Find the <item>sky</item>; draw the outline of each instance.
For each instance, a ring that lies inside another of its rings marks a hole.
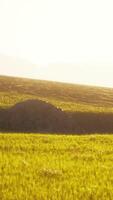
[[[113,6],[113,0],[44,0],[0,0],[0,74],[27,77],[41,79],[51,80],[75,83],[113,87],[113,80],[112,76],[113,72],[113,30],[112,26],[113,14],[112,10]]]

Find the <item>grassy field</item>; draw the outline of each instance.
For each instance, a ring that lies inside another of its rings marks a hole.
[[[8,77],[0,76],[0,108],[9,107],[21,101],[23,101],[29,99],[39,99],[44,100],[52,104],[57,107],[61,108],[62,110],[74,112],[78,111],[81,112],[113,112],[113,89],[98,87],[93,87],[80,85],[72,84],[59,83],[47,81],[35,80]]]
[[[3,200],[84,200],[112,200],[113,198],[113,135],[99,135],[77,136],[54,135],[17,134],[0,134],[0,174],[1,178],[0,187],[0,199]]]
[[[113,138],[112,134],[101,135],[97,134],[93,135],[76,135],[72,136],[70,135],[42,134],[34,134],[0,133],[0,200],[113,200]],[[8,108],[19,102],[29,99],[40,99],[50,103],[61,109],[66,111],[77,112],[77,111],[85,113],[86,112],[96,113],[100,112],[104,114],[105,112],[112,113],[113,111],[113,89],[86,86],[60,83],[45,81],[24,79],[0,76],[0,108]]]

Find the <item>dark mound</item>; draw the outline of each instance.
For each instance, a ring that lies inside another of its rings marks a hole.
[[[72,113],[64,112],[60,109],[58,109],[52,105],[43,101],[37,100],[28,100],[17,104],[11,108],[9,109],[0,110],[0,130],[3,131],[25,132],[48,132],[52,133],[56,132],[59,133],[59,132],[66,133],[105,133],[109,132],[113,133],[113,114],[111,113],[84,113],[78,112]]]
[[[55,131],[57,132],[62,130],[65,131],[66,129],[66,125],[65,121],[66,119],[66,114],[59,109],[58,109],[50,104],[43,101],[37,100],[29,100],[22,102],[15,105],[11,108],[7,110],[1,111],[1,125],[0,127],[6,129],[4,130],[25,131],[31,132],[30,131],[36,132],[39,131],[46,131],[48,132]]]
[[[89,112],[85,113],[80,112],[76,112],[74,113],[70,113],[70,117],[69,126],[68,126],[70,131],[72,132],[81,133],[113,133],[113,113],[93,113]]]

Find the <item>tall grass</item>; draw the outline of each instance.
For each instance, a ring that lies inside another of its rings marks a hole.
[[[113,136],[107,135],[70,136],[53,135],[17,134],[0,134],[0,174],[1,178],[0,185],[0,199],[3,200],[83,200],[112,200],[113,196]]]

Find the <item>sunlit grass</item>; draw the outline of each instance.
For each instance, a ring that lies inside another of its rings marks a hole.
[[[102,200],[108,200],[112,199],[113,195],[113,165],[112,167],[113,159],[113,135],[95,135],[77,136],[45,135],[37,134],[39,135],[31,134],[0,134],[0,174],[1,178],[0,185],[0,199],[5,200],[50,200],[82,200],[80,199],[88,200],[92,199],[93,200],[101,199]]]
[[[1,133],[0,136],[0,200],[113,200],[113,169],[112,165],[113,161],[113,135],[96,135],[76,136],[37,134],[19,134],[13,133],[9,134]],[[78,111],[83,112],[113,112],[113,90],[109,89],[59,83],[15,78],[0,77],[0,108],[8,108],[19,102],[29,99],[40,99],[50,103],[59,108],[65,111],[69,111],[74,112]]]
[[[91,112],[95,113],[102,112],[109,112],[107,113],[113,112],[113,107],[111,106],[99,106],[91,104],[85,103],[80,103],[68,101],[65,101],[53,99],[49,97],[42,97],[34,95],[21,94],[13,92],[11,93],[0,92],[0,108],[7,108],[12,106],[17,103],[30,99],[39,99],[50,103],[56,107],[61,109],[65,111],[76,112]]]
[[[94,87],[77,85],[58,83],[55,82],[43,81],[26,79],[22,79],[9,77],[5,77],[1,76],[0,79],[0,108],[3,108],[10,107],[19,102],[22,101],[29,99],[40,99],[46,101],[63,110],[67,111],[76,112],[74,111],[83,112],[113,112],[113,89]]]

